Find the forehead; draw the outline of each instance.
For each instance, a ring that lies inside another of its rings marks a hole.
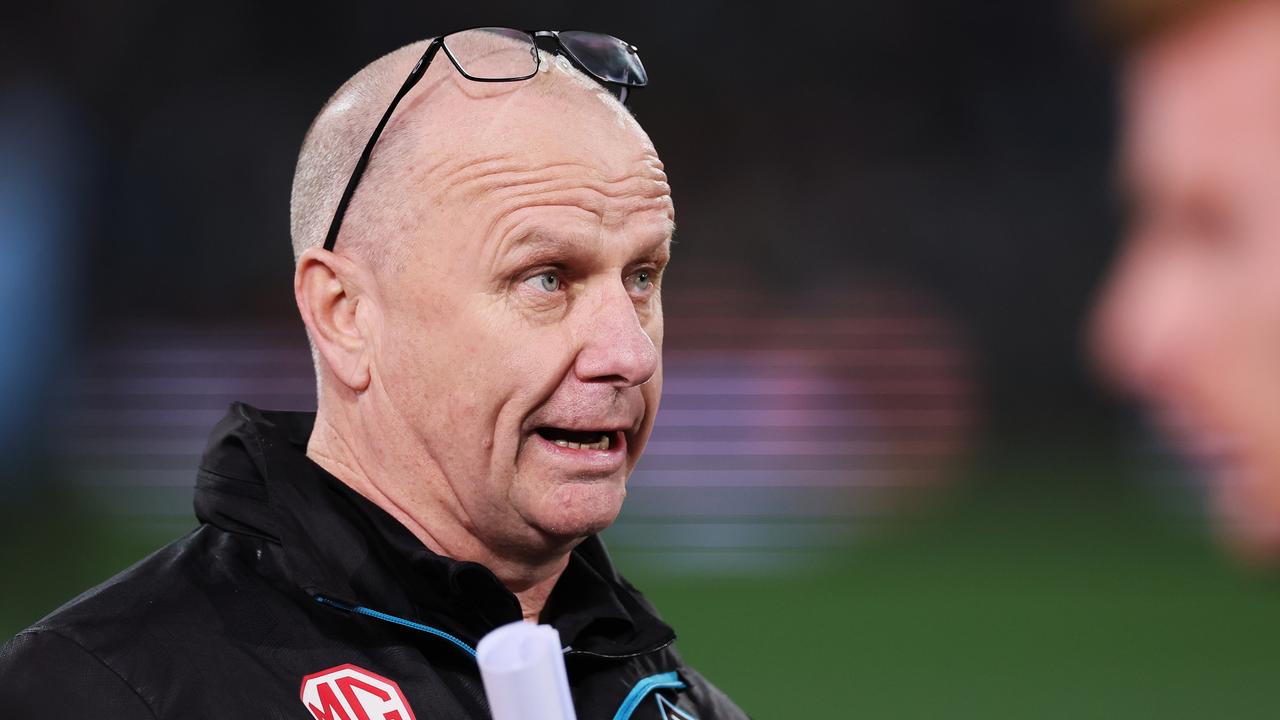
[[[610,160],[610,154],[599,151],[612,147],[622,154],[629,150],[654,152],[649,139],[625,108],[600,86],[575,71],[553,63],[527,81],[488,83],[467,80],[447,63],[436,63],[430,67],[420,89],[408,97],[391,125],[404,122],[415,136],[417,160],[428,164],[469,163],[497,155],[545,153],[549,158],[584,156]]]
[[[449,142],[428,150],[422,178],[425,190],[442,213],[464,211],[474,219],[487,215],[492,223],[523,211],[552,208],[571,209],[606,226],[637,222],[671,224],[674,212],[664,168],[647,135],[618,103],[593,91],[570,88],[568,92],[529,86],[501,96],[455,103],[442,114],[441,130]]]
[[[1280,158],[1280,2],[1233,3],[1215,15],[1191,23],[1139,50],[1128,65],[1124,80],[1126,165],[1130,174],[1167,175],[1215,164],[1249,162],[1269,155]]]

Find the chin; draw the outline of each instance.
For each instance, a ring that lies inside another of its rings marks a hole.
[[[609,479],[586,482],[562,482],[540,498],[527,519],[544,534],[563,541],[579,539],[602,532],[614,522],[620,512],[626,492],[622,481]]]
[[[1222,533],[1229,548],[1236,559],[1249,568],[1272,572],[1280,570],[1280,523],[1273,521],[1266,523],[1254,523],[1247,521],[1236,520],[1224,525]]]
[[[1262,568],[1280,569],[1280,474],[1265,474],[1232,468],[1220,468],[1214,474],[1214,496],[1220,531],[1235,556],[1247,565]]]

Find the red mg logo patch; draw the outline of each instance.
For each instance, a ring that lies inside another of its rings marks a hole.
[[[305,676],[302,681],[300,695],[302,702],[316,720],[416,720],[397,684],[393,681],[348,663]]]

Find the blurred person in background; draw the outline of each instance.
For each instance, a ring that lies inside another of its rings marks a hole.
[[[1131,215],[1123,247],[1099,301],[1094,324],[1094,347],[1108,378],[1145,401],[1178,444],[1210,475],[1213,506],[1229,544],[1250,561],[1280,560],[1280,3],[1275,0],[1104,0],[1101,15],[1124,49],[1121,181]]]
[[[669,257],[675,214],[662,165],[648,137],[623,105],[628,90],[648,82],[635,48],[608,35],[487,29],[460,32],[402,48],[364,68],[335,94],[309,129],[298,162],[291,207],[297,305],[312,344],[318,383],[318,413],[272,412],[237,403],[214,429],[198,475],[195,505],[201,527],[45,618],[0,649],[0,705],[6,718],[113,718],[264,717],[331,720],[489,717],[474,653],[478,640],[499,625],[522,621],[550,623],[560,633],[575,705],[582,718],[745,718],[732,702],[679,658],[673,630],[616,570],[597,535],[615,520],[652,428],[662,388],[661,275]]]
[[[38,78],[26,78],[20,82],[0,82],[0,196],[0,305],[0,395],[5,401],[0,407],[0,499],[21,498],[33,492],[40,474],[32,470],[46,449],[48,403],[44,401],[64,365],[71,310],[69,290],[74,286],[74,259],[82,251],[78,245],[84,190],[91,173],[81,156],[91,155],[74,105],[55,83]]]

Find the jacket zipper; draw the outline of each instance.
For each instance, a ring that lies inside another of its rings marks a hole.
[[[477,656],[476,650],[457,637],[440,629],[361,606],[352,606],[334,600],[322,595],[317,595],[313,597],[319,603],[354,614],[362,615],[400,626],[426,633],[446,640],[469,654],[474,660]],[[615,719],[628,719],[645,696],[655,689],[664,688],[682,689],[686,686],[673,671],[644,679],[633,688],[615,715]],[[673,637],[656,646],[633,653],[613,655],[574,649],[568,646],[563,649],[564,656],[584,656],[611,659],[627,659],[649,654],[667,648],[675,642]]]
[[[446,640],[465,651],[474,659],[477,655],[476,650],[462,640],[451,634],[433,627],[368,608],[361,606],[350,606],[321,595],[317,595],[313,597],[319,603],[352,613],[367,616],[393,624],[423,632]]]
[[[448,641],[469,654],[472,658],[476,658],[476,650],[465,642],[451,634],[439,629],[362,606],[353,606],[342,603],[322,595],[317,595],[313,598],[318,602],[350,613],[362,615],[436,636]],[[617,654],[600,653],[567,647],[562,650],[565,656],[593,657],[607,659],[630,659],[662,650],[673,644],[676,638],[672,637],[655,646],[631,653]]]

